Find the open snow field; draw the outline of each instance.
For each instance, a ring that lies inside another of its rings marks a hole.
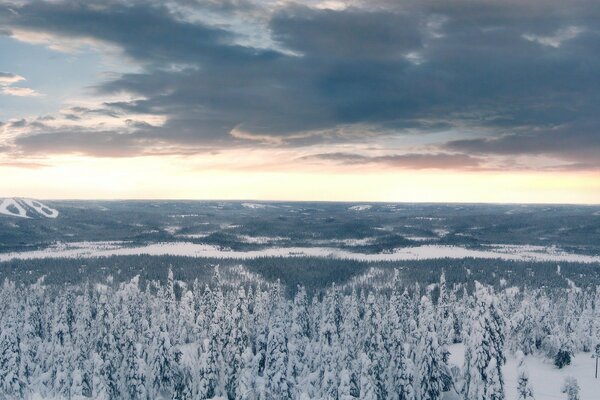
[[[371,254],[350,251],[328,247],[275,247],[258,250],[238,251],[224,249],[217,246],[187,242],[170,242],[128,247],[124,243],[114,242],[76,242],[56,245],[40,250],[0,254],[0,262],[16,259],[64,258],[87,258],[123,255],[184,256],[200,258],[245,259],[272,257],[302,257],[381,262],[382,261],[397,261],[439,259],[458,259],[469,258],[540,262],[544,261],[563,262],[596,263],[600,262],[600,256],[567,253],[554,248],[546,248],[538,246],[515,246],[493,245],[487,250],[470,249],[457,246],[427,245],[397,249],[392,252]],[[267,242],[262,237],[261,242]]]
[[[600,374],[598,379],[594,379],[595,367],[595,359],[591,358],[591,353],[577,353],[571,364],[561,369],[554,366],[551,360],[538,356],[526,356],[525,361],[536,400],[545,400],[566,399],[566,395],[560,392],[565,378],[571,376],[576,378],[580,387],[581,400],[592,400],[600,398]],[[518,364],[514,355],[508,354],[506,363],[503,368],[507,400],[517,400],[517,376]],[[457,344],[449,347],[451,354],[449,362],[462,368],[464,357],[464,344]],[[461,398],[452,393],[446,393],[445,400],[453,400]]]

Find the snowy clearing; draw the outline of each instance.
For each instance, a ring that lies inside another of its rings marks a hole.
[[[267,207],[266,205],[257,203],[242,203],[241,206],[245,208],[254,209],[263,209]]]
[[[595,365],[595,360],[591,357],[591,353],[577,353],[571,364],[559,370],[550,359],[534,355],[525,357],[525,361],[536,400],[543,400],[566,399],[565,395],[560,391],[566,377],[571,376],[577,379],[581,390],[580,395],[582,400],[594,399],[598,398],[598,391],[600,387],[600,379],[594,379]],[[503,368],[507,400],[517,400],[517,378],[518,362],[514,355],[508,354],[506,363]],[[462,368],[464,359],[464,344],[449,345],[450,363]],[[458,398],[448,392],[443,399],[448,400]]]
[[[477,250],[455,246],[429,245],[401,248],[389,253],[378,253],[374,254],[354,252],[332,247],[277,247],[247,251],[235,251],[224,249],[211,245],[186,242],[171,242],[157,243],[140,246],[125,247],[115,242],[82,242],[56,245],[40,250],[0,254],[0,262],[16,259],[67,258],[87,258],[126,255],[184,256],[202,258],[242,259],[251,259],[265,257],[295,257],[328,258],[347,260],[380,262],[450,258],[454,259],[471,258],[537,262],[565,262],[600,263],[600,256],[565,253],[554,247],[550,248],[535,246],[512,246],[496,245],[489,250]]]
[[[352,206],[348,208],[349,210],[356,211],[365,211],[370,209],[373,207],[370,205],[355,205],[357,206]]]

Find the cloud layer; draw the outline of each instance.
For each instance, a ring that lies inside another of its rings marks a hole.
[[[81,154],[119,157],[146,154],[185,154],[240,147],[331,148],[298,160],[354,164],[380,164],[400,168],[478,169],[487,168],[600,169],[600,118],[596,110],[600,104],[600,33],[596,24],[600,15],[600,3],[593,1],[490,1],[460,0],[451,2],[425,1],[306,3],[235,1],[101,1],[62,0],[0,3],[0,23],[13,38],[51,37],[53,46],[63,40],[98,49],[117,48],[136,68],[135,72],[111,74],[94,88],[97,97],[124,96],[122,100],[100,102],[94,109],[84,106],[68,109],[48,120],[28,118],[21,127],[8,120],[2,127],[10,154]],[[14,86],[21,76],[1,72],[0,89],[8,94],[35,95],[31,90]],[[543,165],[522,163],[526,157],[545,160]]]

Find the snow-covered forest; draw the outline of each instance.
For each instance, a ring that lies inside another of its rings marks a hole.
[[[165,284],[151,281],[142,284],[139,278],[119,285],[89,284],[62,286],[28,285],[5,281],[0,290],[0,398],[193,399],[223,398],[236,399],[449,399],[504,399],[508,390],[502,369],[508,355],[519,357],[517,376],[519,399],[535,399],[536,383],[530,381],[524,356],[533,354],[546,358],[560,368],[568,365],[576,352],[593,352],[600,341],[600,291],[577,289],[495,289],[478,283],[448,286],[443,273],[436,285],[403,285],[398,275],[386,288],[335,287],[309,295],[302,286],[289,296],[282,285],[262,283],[240,285],[222,280],[217,270],[211,283],[177,281],[171,271]],[[577,379],[569,378],[556,398],[579,399]],[[460,365],[451,364],[449,348],[458,343],[464,344],[464,359]]]

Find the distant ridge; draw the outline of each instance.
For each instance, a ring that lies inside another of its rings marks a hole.
[[[59,211],[48,206],[37,200],[21,198],[5,198],[0,200],[0,215],[4,215],[14,217],[30,219],[33,218],[57,218],[59,214]]]

